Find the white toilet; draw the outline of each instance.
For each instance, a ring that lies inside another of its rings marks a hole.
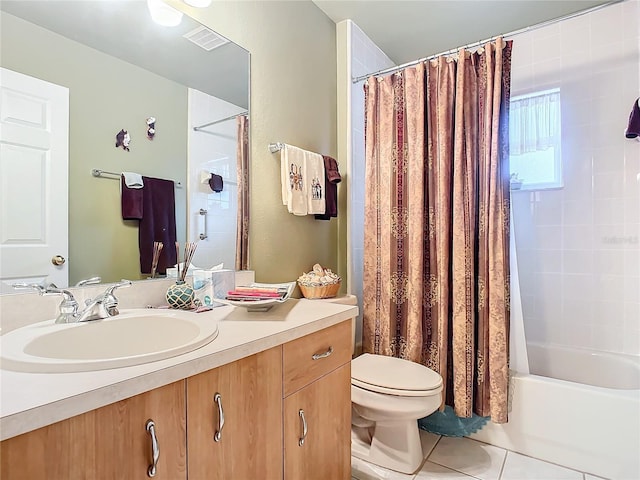
[[[438,373],[422,365],[399,358],[368,354],[364,354],[351,361],[352,436],[352,455],[374,464],[403,473],[413,473],[422,465],[423,455],[417,423],[418,419],[431,414],[439,408],[442,400],[443,380]]]
[[[441,405],[443,385],[442,377],[436,372],[422,365],[398,358],[369,354],[364,354],[351,361],[352,441],[352,455],[371,463],[403,473],[413,473],[422,465],[423,455],[417,423],[418,419],[434,413]],[[357,305],[357,298],[351,294],[321,301],[352,305]],[[355,339],[355,321],[351,338]]]

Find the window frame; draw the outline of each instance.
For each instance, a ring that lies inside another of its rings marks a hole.
[[[545,190],[560,189],[564,188],[564,181],[562,163],[562,129],[561,125],[562,119],[562,110],[560,107],[560,120],[558,124],[558,136],[560,140],[557,145],[549,148],[553,148],[553,181],[532,183],[527,183],[525,179],[518,179],[522,181],[520,188],[512,188],[512,190],[534,191],[541,190]],[[561,100],[561,91],[560,87],[555,87],[542,90],[538,90],[524,94],[515,95],[510,98],[509,103],[520,100],[556,93],[560,96],[560,106],[562,105]],[[509,175],[519,172],[512,171],[512,159],[515,155],[509,152]],[[532,154],[537,152],[528,152]],[[540,152],[545,150],[537,150]]]

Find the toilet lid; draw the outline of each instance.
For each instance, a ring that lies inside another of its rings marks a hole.
[[[436,372],[422,365],[403,359],[379,355],[374,355],[366,353],[351,361],[351,370],[352,384],[368,390],[383,393],[411,396],[433,394],[435,390],[440,391],[442,386],[442,377]]]

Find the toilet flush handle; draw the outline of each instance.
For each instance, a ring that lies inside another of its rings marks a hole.
[[[317,353],[312,355],[312,360],[317,360],[329,357],[333,352],[333,349],[331,345],[328,350],[326,352],[319,354]]]

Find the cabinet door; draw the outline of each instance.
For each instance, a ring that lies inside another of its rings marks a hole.
[[[102,479],[108,480],[117,479],[148,479],[148,470],[152,462],[151,437],[146,428],[147,420],[153,419],[160,452],[155,478],[159,480],[173,480],[186,479],[185,384],[184,380],[98,409],[4,441],[1,445],[1,477],[13,480],[45,479],[49,480]]]
[[[351,411],[350,386],[350,362],[286,398],[284,404],[284,419],[285,479],[290,480],[327,480],[346,480],[351,478],[350,451]],[[302,410],[307,429],[305,441],[300,445],[303,434],[303,420],[300,412]]]
[[[282,479],[282,351],[280,346],[187,379],[187,423],[188,469],[190,480],[211,479]],[[220,408],[224,419],[224,425],[220,430]],[[218,393],[219,401],[213,400]],[[218,431],[219,439],[214,440]]]

